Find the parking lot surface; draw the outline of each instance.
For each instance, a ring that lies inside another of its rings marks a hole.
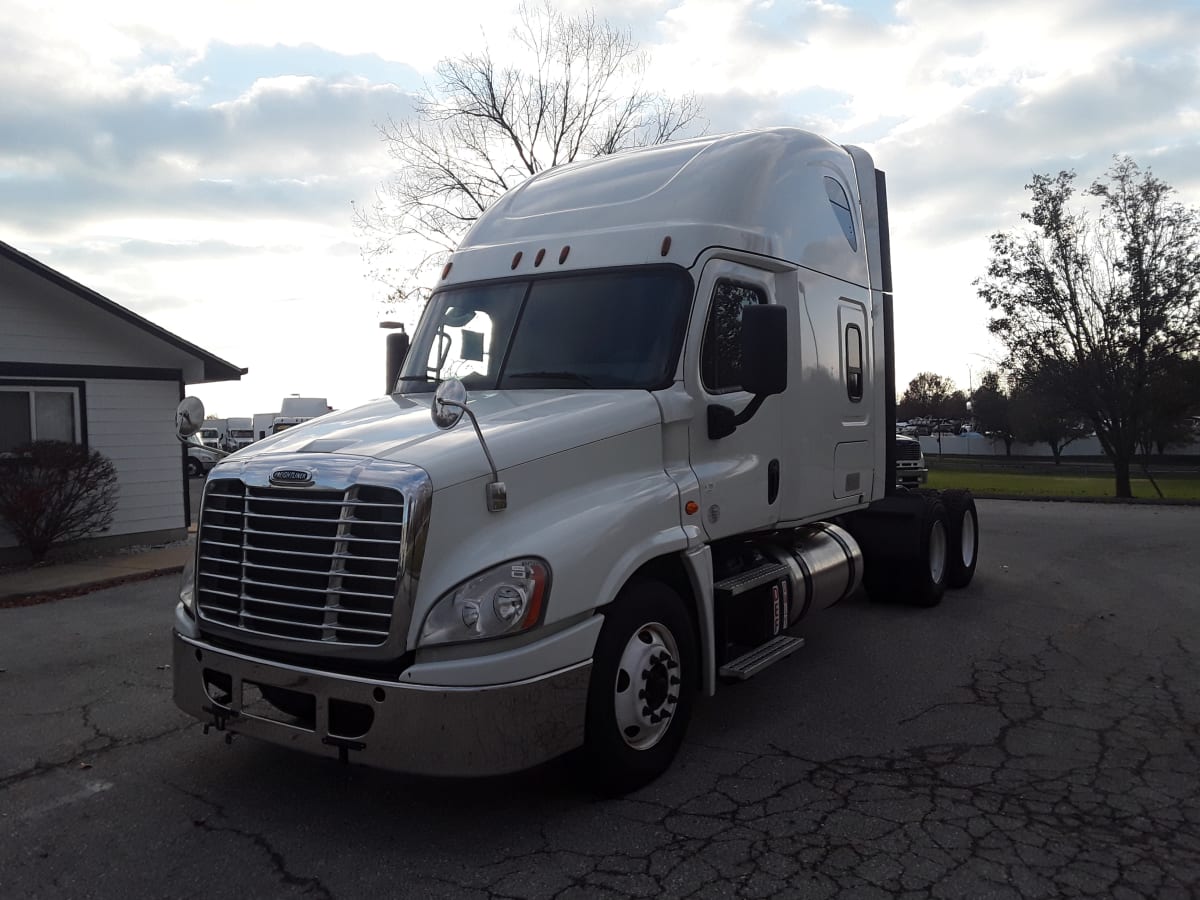
[[[930,611],[872,603],[860,595],[799,625],[808,646],[788,660],[699,704],[680,758],[663,778],[628,798],[600,801],[578,788],[567,760],[503,779],[431,780],[344,766],[240,738],[229,746],[176,711],[172,703],[169,630],[176,580],[161,578],[28,608],[0,609],[0,892],[3,897],[822,897],[1193,897],[1200,886],[1200,558],[1200,508],[980,501],[981,559],[975,582]]]

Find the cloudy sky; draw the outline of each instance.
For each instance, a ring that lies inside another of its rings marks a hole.
[[[227,417],[276,410],[283,395],[322,396],[341,409],[383,393],[382,288],[361,257],[351,204],[369,204],[391,168],[375,125],[411,115],[411,99],[441,58],[504,42],[517,6],[505,0],[305,3],[209,0],[201,5],[137,0],[0,0],[0,238],[248,372],[240,384],[194,386],[211,412]],[[1176,187],[1183,202],[1200,206],[1200,0],[598,0],[597,14],[629,29],[651,57],[646,86],[669,93],[696,92],[712,133],[769,125],[794,125],[866,147],[888,174],[897,308],[897,379],[902,388],[918,371],[937,371],[965,389],[1001,354],[986,332],[987,311],[971,284],[986,268],[988,234],[1018,226],[1030,174],[1073,168],[1085,184],[1104,172],[1114,154],[1128,154]],[[586,5],[562,0],[565,11]]]

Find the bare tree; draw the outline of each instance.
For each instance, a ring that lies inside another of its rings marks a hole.
[[[389,120],[378,128],[397,169],[395,176],[380,186],[373,207],[356,210],[356,222],[367,240],[364,252],[391,290],[390,300],[422,299],[426,277],[455,246],[474,220],[506,191],[546,168],[624,149],[661,143],[691,128],[703,129],[695,96],[673,98],[643,88],[647,57],[629,33],[588,12],[576,17],[566,16],[547,1],[539,5],[523,5],[512,35],[529,56],[527,66],[501,65],[486,45],[482,51],[439,62],[435,81],[416,98],[414,119]],[[395,270],[383,268],[397,245],[416,255],[417,263]]]
[[[1095,216],[1068,207],[1074,192],[1074,172],[1035,176],[1031,184],[1032,210],[1021,215],[1034,229],[1023,234],[999,233],[991,238],[992,257],[986,276],[976,282],[979,294],[996,314],[988,326],[1005,344],[1010,354],[1005,366],[1011,371],[1036,371],[1051,381],[1066,403],[1086,416],[1115,469],[1116,496],[1131,497],[1130,464],[1155,412],[1149,392],[1173,361],[1200,352],[1200,213],[1172,200],[1173,189],[1123,156],[1088,191],[1100,204]]]
[[[114,465],[99,452],[74,443],[46,440],[20,446],[0,460],[0,519],[31,555],[34,562],[40,562],[54,544],[79,539],[109,529],[117,504],[117,475]]]

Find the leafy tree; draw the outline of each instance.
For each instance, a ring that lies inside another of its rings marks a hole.
[[[1015,437],[1020,440],[1032,443],[1043,442],[1049,446],[1056,465],[1060,464],[1063,450],[1071,443],[1087,434],[1088,430],[1082,423],[1081,415],[1057,392],[1053,383],[1035,373],[1025,373],[1016,379],[1010,398],[1010,419]]]
[[[952,379],[930,372],[921,372],[910,381],[898,404],[897,414],[900,419],[909,419],[917,417],[938,418],[945,416],[955,390]],[[965,412],[965,397],[962,405]]]
[[[379,190],[373,208],[357,210],[356,221],[368,239],[365,255],[382,261],[399,242],[420,252],[419,262],[409,270],[377,273],[392,287],[391,301],[422,298],[425,278],[457,244],[472,222],[507,190],[546,168],[624,149],[661,143],[701,123],[695,96],[671,97],[645,89],[643,79],[648,57],[627,31],[595,17],[594,11],[568,17],[547,0],[540,5],[522,5],[513,37],[528,53],[529,64],[519,67],[500,63],[488,48],[437,63],[435,83],[415,97],[415,118],[387,122],[378,129],[398,170]]]
[[[1002,232],[991,236],[992,257],[985,277],[976,282],[978,292],[996,314],[988,326],[1007,346],[1009,371],[1039,371],[1065,400],[1087,418],[1114,466],[1117,497],[1131,497],[1130,464],[1155,415],[1150,394],[1174,361],[1200,352],[1200,212],[1172,200],[1173,189],[1126,157],[1118,157],[1104,177],[1095,181],[1088,190],[1097,207],[1090,212],[1069,207],[1075,192],[1073,172],[1035,176],[1029,186],[1033,208],[1021,216],[1033,229],[1020,234]]]
[[[972,398],[972,410],[977,420],[979,428],[986,434],[1000,437],[1005,443],[1006,455],[1011,456],[1011,449],[1015,438],[1011,418],[1011,400],[1002,387],[999,374],[995,372],[987,372],[982,376],[980,385],[974,392]]]
[[[54,544],[83,538],[110,528],[117,501],[117,475],[114,465],[99,452],[74,443],[46,440],[22,445],[0,460],[0,518],[21,545],[29,551],[35,563],[42,561]]]
[[[1194,436],[1189,415],[1200,400],[1200,357],[1182,357],[1166,361],[1162,369],[1152,375],[1146,398],[1147,414],[1143,432],[1139,439],[1139,448],[1144,457],[1156,452],[1162,455],[1170,446],[1190,445]]]

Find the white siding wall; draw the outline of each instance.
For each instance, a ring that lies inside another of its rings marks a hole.
[[[87,384],[88,432],[90,446],[107,456],[117,468],[120,485],[120,498],[113,526],[108,534],[125,534],[183,527],[185,523],[182,492],[182,450],[174,431],[174,415],[179,395],[179,383],[118,380],[89,380]]]
[[[103,536],[125,535],[180,528],[184,527],[182,450],[174,432],[174,412],[178,403],[179,387],[177,382],[89,379],[85,381],[88,446],[104,454],[117,468],[119,489],[117,509],[112,526]],[[16,546],[16,541],[0,526],[0,548]]]

